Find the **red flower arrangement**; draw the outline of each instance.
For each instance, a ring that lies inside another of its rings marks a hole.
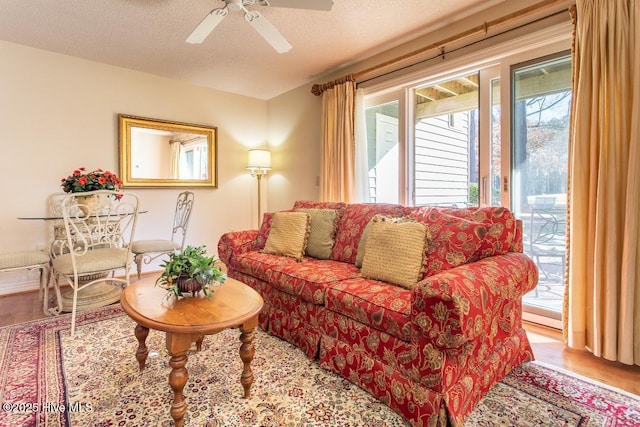
[[[98,190],[111,190],[118,191],[122,183],[115,173],[98,169],[90,172],[86,172],[86,168],[82,167],[77,169],[69,176],[61,180],[61,186],[66,193],[77,193]]]

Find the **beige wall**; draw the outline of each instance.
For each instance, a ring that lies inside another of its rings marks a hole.
[[[271,211],[291,208],[295,200],[317,200],[319,196],[319,187],[317,183],[320,169],[321,139],[321,98],[310,94],[311,85],[305,85],[272,99],[268,103],[268,127],[269,143],[272,154],[273,171],[268,178],[268,193],[266,210]]]
[[[0,191],[3,206],[0,212],[0,250],[28,250],[43,246],[46,241],[46,222],[17,220],[18,216],[41,215],[46,212],[46,197],[52,193],[61,192],[60,180],[80,166],[118,171],[118,136],[117,114],[121,113],[218,127],[218,189],[195,189],[196,200],[187,240],[189,244],[206,244],[210,253],[216,253],[218,239],[224,231],[250,228],[257,226],[257,200],[256,183],[245,170],[248,147],[267,147],[267,102],[186,84],[147,74],[0,41],[0,147]],[[136,238],[168,238],[178,189],[130,189],[140,197],[141,208],[149,212],[140,216]],[[0,275],[0,293],[35,284],[36,274],[7,273]],[[283,166],[284,176],[298,188],[301,181],[290,175],[289,168]],[[287,152],[291,152],[295,140],[287,139]]]

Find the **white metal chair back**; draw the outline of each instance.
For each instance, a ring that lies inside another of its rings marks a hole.
[[[194,193],[189,191],[184,191],[178,195],[175,209],[174,220],[172,231],[171,240],[180,243],[180,248],[183,249],[186,237],[186,234],[193,206],[194,202]]]
[[[100,190],[91,192],[70,194],[63,199],[61,206],[66,238],[52,246],[52,262],[54,273],[56,292],[60,291],[60,278],[64,279],[73,288],[72,317],[71,334],[75,334],[75,317],[77,305],[78,291],[95,284],[105,282],[122,286],[128,285],[130,266],[133,261],[131,246],[137,222],[138,210],[138,197],[131,193],[123,193],[107,190]],[[115,277],[115,271],[124,270],[124,277]],[[107,279],[99,273],[110,273],[111,277]]]
[[[135,258],[138,280],[141,276],[142,268],[142,264],[149,264],[154,260],[166,254],[171,253],[176,250],[183,250],[185,243],[187,230],[194,202],[194,193],[189,191],[184,191],[178,195],[175,208],[172,231],[171,232],[171,239],[139,240],[133,242],[132,248]]]

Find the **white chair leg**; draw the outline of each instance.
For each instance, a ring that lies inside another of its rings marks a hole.
[[[71,338],[75,337],[75,327],[76,319],[77,303],[78,285],[77,281],[73,281],[75,282],[74,284],[72,308],[71,330]]]
[[[49,283],[49,267],[45,267],[44,265],[39,269],[40,273],[40,289],[39,294],[43,301],[43,310],[45,315],[49,315]]]
[[[58,280],[55,274],[54,273],[50,273],[50,278],[53,282],[54,289],[56,301],[57,305],[49,310],[51,314],[56,315],[60,314],[62,311],[62,297],[60,289]]]
[[[140,255],[136,255],[134,258],[136,264],[137,270],[137,279],[139,280],[141,279],[141,275],[142,263],[143,257]]]

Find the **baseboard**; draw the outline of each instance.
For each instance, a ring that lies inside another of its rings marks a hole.
[[[0,287],[0,296],[25,292],[35,291],[39,290],[39,280],[32,281],[28,281],[18,282],[10,281],[12,282],[3,283]]]

